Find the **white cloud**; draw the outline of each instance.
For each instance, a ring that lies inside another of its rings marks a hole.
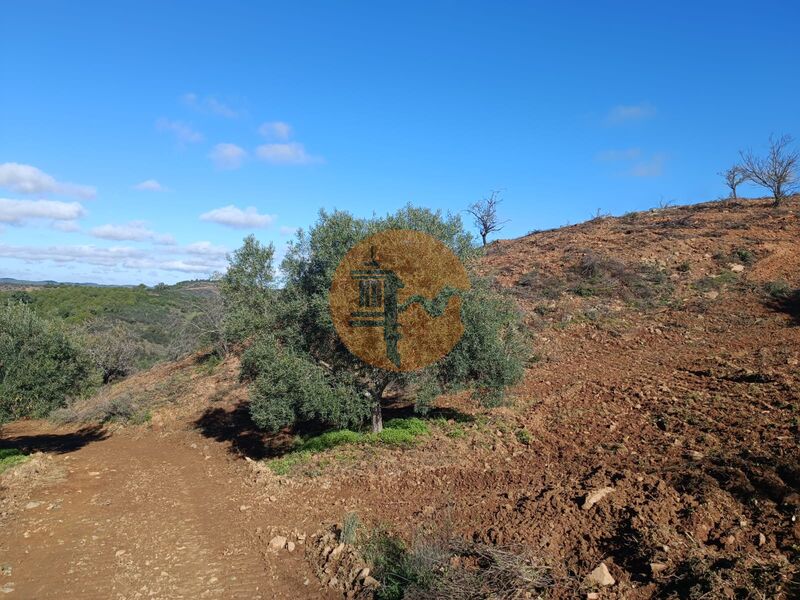
[[[628,173],[630,176],[637,177],[654,177],[661,176],[663,173],[666,157],[664,154],[657,154],[646,160],[638,163],[632,167]]]
[[[147,179],[135,185],[134,189],[141,191],[145,191],[162,192],[168,189],[156,180],[152,179]]]
[[[165,132],[169,132],[175,135],[179,143],[183,144],[188,143],[197,143],[203,141],[204,137],[201,133],[195,130],[189,125],[180,121],[175,121],[164,118],[159,118],[156,123],[156,128],[160,131]]]
[[[236,118],[242,115],[242,111],[236,109],[212,96],[200,97],[194,93],[187,93],[182,96],[182,100],[187,106],[204,113],[212,113],[227,118]]]
[[[636,147],[632,148],[617,150],[612,149],[599,152],[596,156],[596,160],[603,162],[613,162],[635,160],[639,158],[642,153],[640,148]]]
[[[645,120],[655,115],[657,111],[655,107],[646,103],[636,105],[618,105],[612,108],[605,117],[605,123],[609,125],[618,125],[630,122]]]
[[[151,241],[157,244],[166,245],[175,245],[175,240],[171,235],[159,234],[145,227],[144,223],[137,221],[121,225],[110,224],[102,225],[89,230],[91,235],[98,238],[119,241]]]
[[[0,185],[18,193],[31,194],[40,194],[53,193],[73,196],[84,199],[92,199],[97,195],[94,187],[58,181],[53,177],[37,168],[30,165],[11,162],[0,164]]]
[[[80,225],[76,221],[70,220],[64,221],[55,221],[51,226],[55,229],[65,232],[70,233],[77,232],[81,230]]]
[[[227,248],[219,245],[215,245],[208,241],[200,241],[190,244],[185,247],[185,251],[189,254],[203,256],[225,257],[228,252]]]
[[[260,160],[273,164],[298,165],[309,164],[323,162],[321,157],[309,155],[306,151],[303,144],[296,142],[290,142],[288,143],[273,143],[261,145],[256,148],[256,154]]]
[[[81,262],[94,265],[109,266],[118,264],[123,260],[144,255],[141,251],[131,248],[123,247],[99,248],[91,245],[38,247],[30,246],[15,246],[0,244],[0,257],[14,258],[30,262],[46,260],[58,263]]]
[[[209,154],[209,156],[217,168],[229,170],[241,167],[244,161],[247,156],[247,152],[242,148],[232,143],[220,143],[215,146]]]
[[[260,134],[268,138],[283,141],[288,140],[292,132],[291,126],[287,123],[280,121],[275,121],[271,122],[266,122],[261,125],[258,130]]]
[[[253,228],[259,228],[271,225],[276,219],[275,215],[260,214],[255,207],[248,207],[243,210],[233,205],[229,205],[224,207],[218,208],[205,213],[200,216],[201,220],[217,223],[229,227],[242,229]]]
[[[37,219],[65,220],[70,221],[82,217],[86,212],[80,203],[43,200],[20,200],[0,198],[0,222],[12,224],[20,224],[28,220]]]
[[[150,269],[208,275],[225,267],[227,263],[222,259],[211,257],[189,258],[171,258],[165,259],[161,253],[156,253],[128,247],[118,247],[104,248],[91,245],[57,246],[44,247],[34,246],[15,246],[0,243],[0,257],[19,260],[30,263],[52,262],[58,264],[60,269],[67,268],[71,264],[99,266],[108,269],[122,269],[134,271],[134,277],[138,277],[142,270]],[[99,274],[104,271],[94,271]]]

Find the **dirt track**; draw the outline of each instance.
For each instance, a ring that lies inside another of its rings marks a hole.
[[[0,563],[10,565],[12,570],[0,583],[13,588],[10,598],[42,599],[57,598],[272,598],[325,597],[302,558],[302,547],[293,554],[268,552],[264,530],[271,525],[269,509],[248,484],[247,467],[232,459],[223,446],[191,431],[160,435],[151,431],[105,435],[93,429],[72,434],[61,430],[55,433],[44,422],[12,425],[4,430],[3,440],[34,449],[42,449],[57,453],[53,459],[42,464],[42,475],[50,474],[56,481],[35,487],[26,496],[6,498],[2,510],[14,512],[13,518],[4,518]]]

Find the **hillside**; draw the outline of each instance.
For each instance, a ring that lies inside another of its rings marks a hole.
[[[157,366],[111,386],[100,400],[107,403],[122,398],[147,414],[143,424],[107,427],[21,422],[4,427],[0,446],[44,451],[39,476],[3,476],[1,561],[12,565],[18,597],[48,597],[99,589],[127,596],[173,597],[189,588],[198,597],[336,597],[319,586],[302,552],[270,552],[269,541],[281,534],[300,547],[317,531],[353,512],[368,526],[382,524],[408,543],[423,529],[443,529],[460,539],[519,549],[546,565],[551,582],[544,598],[661,598],[790,598],[799,593],[800,523],[800,197],[776,210],[767,199],[709,203],[609,217],[491,244],[479,267],[483,274],[514,296],[524,314],[535,355],[511,406],[482,411],[463,393],[440,398],[429,421],[430,431],[416,446],[346,445],[310,454],[291,453],[291,433],[265,436],[250,423],[235,355],[217,365],[202,356]],[[604,563],[615,583],[598,587],[585,577]],[[411,413],[402,396],[386,411],[389,418]],[[50,566],[43,580],[32,567],[41,560]],[[46,547],[47,537],[65,543]]]

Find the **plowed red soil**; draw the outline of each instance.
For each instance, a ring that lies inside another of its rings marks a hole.
[[[444,524],[463,538],[520,548],[551,566],[554,583],[548,598],[587,597],[586,575],[603,561],[616,583],[598,590],[601,598],[798,598],[797,563],[800,556],[800,318],[800,203],[796,198],[777,210],[764,200],[706,204],[604,219],[493,244],[480,268],[520,301],[537,355],[510,407],[482,411],[465,393],[440,399],[438,415],[446,419],[425,442],[411,449],[353,448],[325,452],[287,476],[275,477],[259,460],[280,453],[285,438],[259,434],[247,418],[246,391],[237,382],[235,357],[207,376],[188,360],[135,376],[117,387],[142,389],[182,372],[182,397],[156,412],[151,424],[116,430],[55,431],[40,421],[5,426],[2,443],[42,450],[36,474],[3,476],[1,563],[13,569],[0,580],[18,598],[326,597],[302,558],[302,538],[354,510],[365,523],[384,523],[409,541],[422,524]],[[591,255],[618,261],[626,272],[588,286],[574,268]],[[295,553],[268,551],[268,541],[278,533],[298,542]],[[645,267],[662,276],[643,292],[628,275]],[[582,508],[588,493],[608,486],[613,490],[590,508]],[[408,410],[401,405],[388,409],[388,417]]]

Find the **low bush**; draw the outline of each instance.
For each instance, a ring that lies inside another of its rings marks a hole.
[[[54,324],[36,315],[27,303],[0,305],[0,423],[24,417],[41,418],[82,394],[92,382],[92,367],[86,355],[73,339]]]

